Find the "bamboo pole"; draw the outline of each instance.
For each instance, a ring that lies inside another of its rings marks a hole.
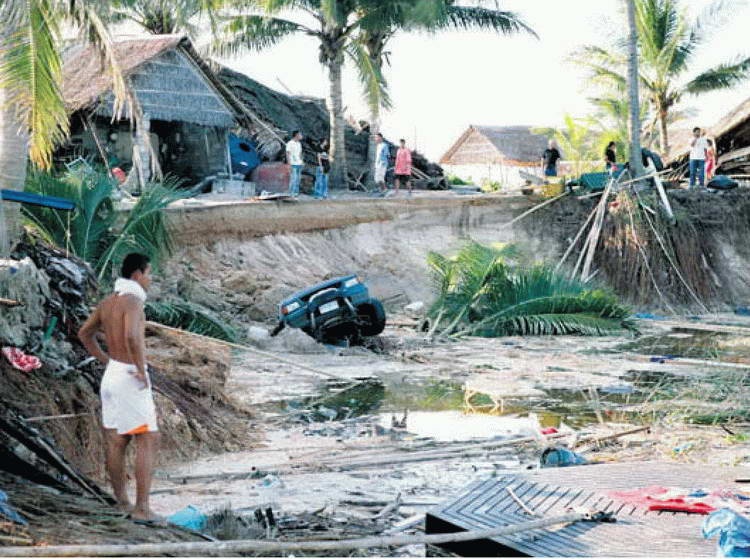
[[[187,335],[229,347],[256,354],[271,359],[326,377],[347,382],[352,382],[352,379],[337,375],[290,360],[272,353],[259,350],[250,346],[227,341],[180,329],[168,326],[152,321],[147,321],[146,325],[157,330],[162,330],[182,335]]]
[[[9,307],[23,306],[23,303],[19,301],[5,298],[0,298],[0,306]]]
[[[499,226],[500,229],[502,229],[510,226],[538,210],[549,205],[558,200],[568,195],[570,193],[566,191],[561,194],[556,196],[537,205],[524,212],[509,222],[506,223]]]
[[[227,555],[241,553],[253,553],[267,555],[274,553],[294,551],[307,551],[344,550],[374,548],[382,548],[408,545],[453,543],[495,538],[589,520],[592,516],[587,513],[575,512],[555,517],[488,529],[443,534],[387,536],[377,536],[344,540],[295,541],[237,540],[210,542],[188,542],[98,545],[68,545],[0,548],[0,556],[11,557],[74,557],[81,556],[94,557],[171,555],[190,556]]]
[[[573,240],[554,269],[556,273],[557,272],[571,253],[578,242],[583,233],[585,229],[594,217],[596,213],[596,206],[590,213],[588,217],[577,233]]]

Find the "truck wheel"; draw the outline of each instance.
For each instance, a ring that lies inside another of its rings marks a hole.
[[[371,300],[358,306],[357,309],[358,316],[361,322],[361,334],[364,336],[375,336],[383,332],[386,322],[386,318],[385,311],[380,301],[376,299]]]

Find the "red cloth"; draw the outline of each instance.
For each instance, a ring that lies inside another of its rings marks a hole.
[[[544,435],[549,435],[558,433],[557,429],[553,427],[547,427],[549,428],[544,428],[540,430],[541,434]]]
[[[36,357],[27,355],[17,348],[11,347],[3,347],[1,351],[13,367],[26,373],[41,367],[41,361]]]
[[[399,148],[397,152],[395,166],[395,174],[400,175],[410,175],[411,173],[412,162],[411,151],[407,148]]]
[[[658,486],[652,486],[628,491],[610,492],[609,496],[619,501],[634,505],[644,506],[650,511],[661,511],[680,512],[700,514],[708,514],[718,509],[708,502],[716,499],[716,495],[710,494],[703,497],[689,497],[690,491]]]

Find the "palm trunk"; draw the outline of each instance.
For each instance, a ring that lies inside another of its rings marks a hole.
[[[664,109],[660,109],[658,116],[659,124],[660,140],[660,144],[663,156],[668,157],[670,151],[668,131],[668,112]]]
[[[329,178],[331,188],[346,188],[347,168],[345,138],[345,121],[343,112],[342,85],[342,63],[338,57],[334,57],[327,63],[329,75],[329,94],[327,100],[327,106],[329,113],[330,131],[330,158],[331,166]]]
[[[27,168],[28,142],[28,136],[16,117],[15,108],[7,103],[6,90],[0,88],[0,189],[23,190]],[[0,256],[7,256],[12,245],[20,236],[21,230],[21,222],[20,205],[16,203],[5,203],[0,200]]]
[[[370,135],[368,143],[367,161],[368,177],[369,177],[368,182],[374,184],[372,168],[374,169],[377,146],[375,142],[375,135],[380,132],[380,118],[379,113],[371,109],[369,125],[370,127],[369,133]]]
[[[635,18],[635,0],[626,0],[629,41],[628,48],[629,52],[628,67],[628,79],[630,122],[630,161],[631,171],[635,177],[641,177],[644,173],[642,164],[640,139],[641,133],[638,61],[638,42]]]

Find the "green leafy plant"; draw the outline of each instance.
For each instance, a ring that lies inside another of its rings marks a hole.
[[[46,172],[35,170],[28,175],[25,191],[37,194],[61,197],[74,201],[77,207],[71,212],[27,205],[23,206],[23,213],[30,223],[46,240],[63,248],[90,263],[96,271],[100,281],[111,277],[113,266],[129,252],[140,252],[149,255],[156,264],[172,251],[171,236],[162,210],[170,203],[182,197],[185,193],[179,189],[179,180],[167,179],[162,183],[151,183],[146,186],[144,193],[128,213],[116,211],[112,199],[116,183],[103,172],[85,170],[56,176]]]
[[[153,302],[149,301],[145,306],[146,317],[150,320],[172,327],[231,342],[237,342],[238,334],[232,326],[201,305],[186,301]]]
[[[620,304],[614,295],[609,292],[566,277],[541,264],[527,267],[508,262],[519,255],[515,245],[487,246],[471,241],[452,258],[433,252],[428,255],[428,263],[433,272],[438,298],[429,311],[435,333],[454,336],[469,335],[492,337],[511,335],[557,335],[561,334],[604,335],[625,330],[635,330],[628,308]]]
[[[471,183],[467,181],[456,175],[447,175],[446,179],[449,185],[457,186],[470,185]]]

